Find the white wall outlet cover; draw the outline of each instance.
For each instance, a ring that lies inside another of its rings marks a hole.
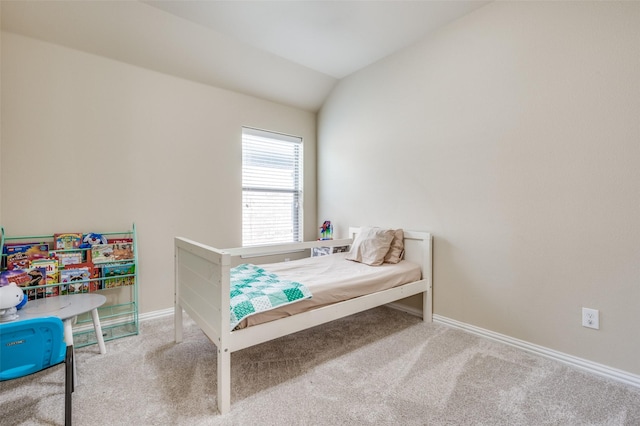
[[[586,308],[582,308],[582,326],[595,329],[599,329],[599,311],[595,309]]]

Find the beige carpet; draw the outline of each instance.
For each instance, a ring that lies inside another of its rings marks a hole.
[[[426,324],[416,317],[383,307],[305,331],[232,354],[232,411],[223,417],[215,410],[216,366],[214,347],[192,323],[188,322],[183,343],[174,345],[172,317],[141,323],[141,335],[107,342],[107,355],[99,355],[96,346],[79,349],[77,353],[79,383],[74,394],[74,425],[328,425],[351,424],[410,425],[640,425],[640,389],[595,376],[537,356],[439,324]],[[26,378],[0,383],[0,425],[63,425],[63,368],[56,367]]]

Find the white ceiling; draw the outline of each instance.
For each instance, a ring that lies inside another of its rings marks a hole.
[[[484,5],[489,1],[446,0],[442,1],[213,1],[209,0],[83,1],[24,1],[2,0],[2,29],[187,79],[224,88],[313,111],[318,110],[338,80],[416,42],[446,24]]]
[[[304,1],[205,1],[142,0],[148,4],[188,20],[202,25],[299,64],[339,79],[344,77],[386,56],[415,42],[437,28],[487,3],[479,1]]]

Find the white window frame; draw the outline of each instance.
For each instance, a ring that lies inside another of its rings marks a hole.
[[[242,127],[242,246],[249,246],[282,243],[301,242],[303,237],[303,138],[246,127]]]

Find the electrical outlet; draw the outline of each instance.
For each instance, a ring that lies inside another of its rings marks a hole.
[[[588,328],[599,329],[599,311],[595,309],[586,308],[582,307],[582,325]]]

